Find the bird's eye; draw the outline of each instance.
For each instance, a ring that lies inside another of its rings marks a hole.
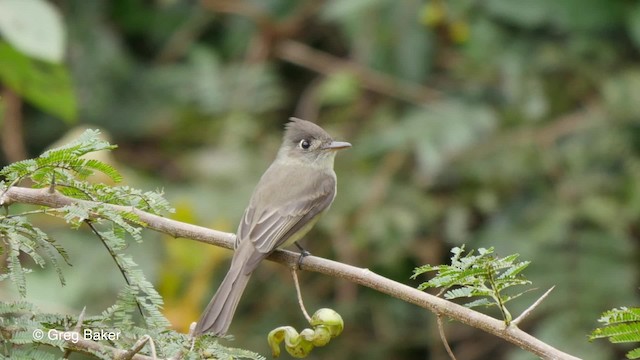
[[[299,146],[303,149],[309,149],[309,148],[311,145],[309,141],[304,139],[300,141]]]

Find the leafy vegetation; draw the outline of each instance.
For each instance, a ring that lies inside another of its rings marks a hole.
[[[422,290],[435,287],[442,288],[439,295],[444,293],[444,298],[451,300],[461,298],[479,298],[465,304],[469,308],[484,306],[489,307],[494,306],[499,309],[506,325],[511,324],[512,316],[506,307],[506,303],[524,294],[527,290],[511,295],[506,294],[505,290],[517,285],[526,285],[532,283],[523,277],[521,273],[530,263],[529,261],[515,262],[519,255],[515,254],[502,258],[493,255],[494,248],[486,249],[482,248],[478,249],[478,255],[473,255],[473,250],[463,256],[464,246],[452,248],[451,265],[425,265],[415,269],[412,278],[416,278],[420,275],[437,270],[436,275],[430,280],[419,285],[418,289]]]
[[[101,127],[120,147],[103,162],[121,171],[127,182],[116,190],[100,184],[115,204],[123,198],[144,207],[143,195],[128,196],[130,189],[163,189],[176,210],[176,219],[233,233],[255,184],[275,154],[286,118],[293,115],[318,122],[337,138],[352,142],[353,148],[335,161],[339,192],[331,209],[304,241],[313,254],[371,269],[389,278],[403,279],[421,264],[448,264],[451,247],[494,248],[499,254],[518,254],[531,261],[526,277],[540,288],[556,287],[530,322],[522,324],[531,335],[582,358],[620,359],[625,351],[604,341],[585,342],[604,309],[639,303],[637,255],[640,213],[640,100],[640,71],[637,60],[640,47],[640,3],[622,0],[505,0],[345,1],[341,0],[191,1],[64,0],[53,3],[64,27],[62,43],[35,36],[45,45],[62,46],[63,57],[56,63],[23,51],[0,29],[1,137],[3,166],[38,155],[76,127]],[[412,306],[326,278],[303,274],[304,291],[318,307],[332,306],[351,326],[317,356],[343,360],[353,357],[353,348],[369,359],[444,357],[437,333],[426,328],[434,317]],[[93,232],[73,214],[79,228],[67,231],[41,213],[24,219],[62,245],[74,267],[66,269],[63,255],[43,242],[37,253],[49,264],[48,248],[61,267],[66,284],[62,291],[53,265],[42,268],[24,254],[28,300],[51,312],[79,313],[85,305],[95,314],[114,304],[122,287],[122,276],[100,241],[83,241]],[[230,252],[144,232],[145,242],[127,241],[126,255],[134,259],[164,299],[163,313],[182,333],[196,319],[225,273]],[[299,320],[288,275],[266,264],[246,291],[234,322],[235,346],[267,353],[264,336],[275,325]],[[530,355],[461,325],[450,324],[457,337],[450,339],[453,351],[481,359],[529,360]],[[16,132],[7,109],[14,109],[9,90],[21,98],[22,132]],[[508,303],[510,313],[519,313],[537,297],[532,291]],[[103,281],[87,283],[73,270],[94,268]],[[57,190],[87,201],[82,184],[70,182],[71,187]],[[0,293],[19,299],[19,289],[12,281],[2,281]],[[46,24],[31,11],[17,34],[29,34],[26,24]],[[10,155],[14,142],[21,142],[26,156]]]
[[[590,334],[590,340],[602,338],[608,338],[611,343],[640,343],[640,308],[632,308],[622,307],[604,312],[598,321],[604,325],[596,329]],[[626,357],[630,359],[636,359],[640,358],[640,346],[626,353]]]
[[[38,214],[61,218],[75,229],[86,224],[105,247],[123,276],[124,282],[115,303],[99,315],[81,319],[72,316],[52,313],[43,313],[29,302],[0,302],[0,314],[3,320],[0,328],[5,345],[1,355],[12,358],[47,358],[50,354],[34,345],[43,344],[63,349],[64,338],[51,335],[53,330],[68,331],[78,326],[76,336],[86,330],[98,332],[103,330],[118,333],[117,338],[97,339],[106,345],[129,350],[143,335],[155,340],[155,350],[163,357],[174,356],[179,353],[190,353],[184,358],[197,358],[204,353],[223,357],[262,359],[259,355],[243,350],[228,349],[217,344],[217,340],[204,338],[194,352],[189,352],[192,340],[187,335],[169,330],[170,324],[162,313],[163,299],[130,255],[125,253],[128,238],[142,242],[140,232],[144,225],[131,210],[124,211],[113,208],[112,205],[125,205],[131,209],[135,207],[156,214],[174,211],[159,192],[145,192],[127,187],[122,188],[90,183],[85,180],[98,170],[117,183],[122,178],[117,170],[102,161],[84,157],[94,152],[116,148],[100,138],[98,131],[88,130],[77,139],[60,147],[45,151],[40,157],[11,164],[0,170],[0,174],[4,179],[0,184],[0,198],[11,188],[29,180],[33,187],[59,191],[74,200],[67,206],[21,211],[0,215],[0,251],[6,255],[7,269],[0,277],[13,283],[22,297],[26,297],[26,274],[31,272],[20,255],[25,254],[37,265],[43,268],[49,263],[59,276],[60,281],[64,286],[63,270],[58,257],[70,265],[72,260],[65,250],[57,241],[31,222],[30,218]],[[103,359],[112,359],[111,353],[91,349],[90,354]],[[139,325],[136,314],[141,315],[144,323]]]

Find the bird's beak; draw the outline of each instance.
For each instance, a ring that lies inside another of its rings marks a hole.
[[[326,145],[325,150],[338,150],[348,148],[352,146],[350,143],[346,142],[336,141],[332,141],[330,144]]]

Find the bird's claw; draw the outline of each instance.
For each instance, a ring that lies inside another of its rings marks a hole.
[[[300,255],[298,259],[297,266],[297,267],[300,271],[302,268],[302,263],[304,258],[311,255],[311,253],[305,249],[300,245],[296,242],[295,243],[295,244],[298,248],[300,251]]]

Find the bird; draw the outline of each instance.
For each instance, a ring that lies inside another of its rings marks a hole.
[[[335,198],[337,181],[334,169],[334,161],[337,151],[352,146],[349,142],[335,141],[324,129],[312,122],[292,117],[286,125],[281,145],[275,159],[262,176],[255,188],[240,222],[236,234],[235,249],[228,272],[201,316],[194,330],[194,335],[198,336],[206,333],[221,336],[227,333],[240,299],[252,274],[262,260],[274,251],[297,243],[316,223],[320,217],[330,206]]]

